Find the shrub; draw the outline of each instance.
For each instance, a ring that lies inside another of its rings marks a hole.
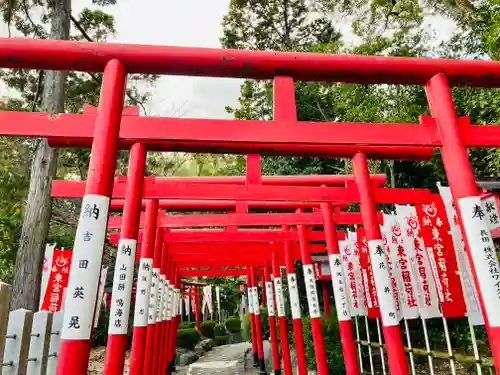
[[[205,337],[210,338],[214,338],[214,328],[217,324],[217,322],[215,321],[205,321],[200,324],[200,326],[201,334]]]
[[[217,345],[222,345],[226,344],[226,336],[215,336],[215,338]]]
[[[187,349],[192,350],[200,340],[200,334],[196,329],[192,328],[187,328],[189,329],[179,329],[177,332],[176,342],[178,347],[184,348]]]
[[[268,312],[266,307],[261,306],[260,311],[261,330],[262,334],[262,338],[265,340],[269,339],[270,335],[268,316]],[[251,341],[251,330],[250,317],[248,312],[245,316],[244,336],[247,341]],[[276,324],[278,328],[278,319],[276,319]]]
[[[269,326],[268,313],[267,307],[260,306],[260,317],[261,327],[262,337],[264,340],[269,339],[270,335],[270,330]]]
[[[109,311],[102,310],[100,313],[98,326],[93,330],[92,339],[92,347],[106,346],[107,344],[108,333],[109,315]]]
[[[332,311],[329,318],[322,317],[324,342],[327,355],[328,371],[329,374],[345,373],[345,369],[339,332],[338,322],[335,315]],[[315,350],[309,318],[305,316],[302,317],[303,335],[306,356],[307,360],[308,368],[312,369],[316,369],[315,358]]]
[[[181,322],[179,326],[179,329],[184,329],[195,328],[196,324],[196,322]]]
[[[217,324],[214,328],[214,334],[216,337],[219,336],[225,336],[226,332],[226,329],[224,324]]]
[[[231,316],[226,320],[225,325],[226,329],[231,333],[237,333],[241,331],[241,325],[242,323],[239,317],[237,316]]]

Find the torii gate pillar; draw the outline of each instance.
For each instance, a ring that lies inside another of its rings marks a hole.
[[[69,294],[65,306],[65,311],[61,337],[60,351],[57,369],[57,375],[86,375],[90,355],[91,339],[97,296],[99,276],[101,267],[110,199],[112,192],[114,174],[116,166],[116,158],[119,132],[125,92],[126,72],[124,65],[119,60],[111,60],[106,65],[104,71],[97,119],[96,119],[88,177],[78,227],[76,233],[71,270],[67,289]],[[87,242],[88,235],[93,234]]]
[[[498,279],[500,267],[497,256],[494,251],[495,246],[485,216],[481,214],[481,202],[466,148],[463,143],[460,132],[460,127],[448,82],[444,74],[440,73],[430,79],[425,87],[431,113],[437,124],[442,141],[441,152],[444,167],[453,198],[471,268],[487,330],[492,355],[496,371],[500,373],[500,309],[500,283]]]

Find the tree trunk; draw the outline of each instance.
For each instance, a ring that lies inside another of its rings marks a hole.
[[[390,174],[390,186],[391,188],[395,188],[396,186],[395,165],[395,160],[389,160],[388,163]]]
[[[56,171],[57,163],[57,151],[49,147],[46,139],[39,139],[37,145],[32,162],[29,189],[23,224],[14,272],[13,296],[11,309],[25,308],[37,312],[39,305],[42,264],[52,207],[51,200],[51,184]],[[41,107],[42,112],[59,113],[64,112],[64,90],[67,73],[51,71],[47,71],[45,75]],[[70,27],[71,0],[53,0],[49,2],[51,6],[51,39],[69,39]]]

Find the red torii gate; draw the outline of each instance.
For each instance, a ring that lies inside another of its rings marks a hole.
[[[254,367],[260,368],[260,374],[267,374],[264,358],[260,314],[260,304],[258,299],[257,282],[258,269],[255,268],[263,262],[255,260],[253,264],[248,264],[247,270],[239,269],[246,272],[249,297],[251,334],[252,348],[254,360]],[[267,295],[268,307],[273,306],[272,310],[268,310],[268,317],[271,342],[274,374],[281,374],[281,364],[277,339],[276,321],[274,314],[274,299],[272,295]],[[288,344],[286,340],[286,331],[283,333],[280,327],[285,373],[292,374]],[[265,265],[263,271],[266,285],[270,282],[268,265]],[[216,269],[210,273],[219,276],[226,274],[227,270]],[[204,262],[196,263],[197,266],[205,266],[210,263]],[[206,275],[209,270],[204,270],[199,273]],[[263,284],[263,300],[266,288]],[[213,261],[217,264],[217,259]],[[287,345],[282,345],[285,341]]]
[[[223,264],[220,260],[215,262],[213,260],[211,263],[212,265],[215,264],[223,265],[227,266],[235,263],[233,261]],[[359,220],[355,223],[360,223],[360,220],[359,213],[354,215],[358,215],[357,220]],[[213,272],[210,274],[216,275],[217,273],[217,271]],[[350,339],[354,344],[353,340],[352,336],[351,335]],[[354,354],[354,361],[356,360],[355,357],[355,351]],[[222,217],[221,215],[213,215],[216,216]],[[244,217],[244,215],[239,215],[242,217]],[[255,216],[253,215],[246,215],[249,216]],[[261,261],[260,261],[256,263],[261,263]],[[231,223],[234,224],[238,224],[236,223]],[[275,362],[278,363],[279,363],[279,361]],[[222,224],[226,224],[228,223],[224,223]],[[237,259],[240,260],[241,262],[241,259]],[[272,215],[273,214],[269,215],[272,216]],[[220,222],[219,225],[221,225]],[[209,250],[212,251],[212,249]],[[217,224],[212,224],[215,225]],[[316,232],[311,232],[314,233]],[[116,242],[116,237],[115,240]]]
[[[187,254],[192,254],[197,252],[201,248],[211,249],[212,253],[218,253],[221,248],[228,251],[237,251],[241,249],[245,251],[253,252],[257,249],[267,252],[281,251],[283,246],[277,242],[293,239],[298,241],[298,237],[292,233],[277,231],[270,231],[264,232],[270,235],[285,233],[288,237],[282,237],[276,236],[275,240],[269,240],[270,236],[265,240],[257,240],[255,238],[248,238],[245,232],[240,231],[236,232],[218,232],[217,234],[231,233],[231,237],[221,237],[222,241],[215,236],[211,237],[215,239],[207,241],[207,236],[197,236],[201,231],[183,231],[183,239],[179,241],[174,237],[174,241],[169,240],[173,238],[167,235],[163,235],[163,240],[169,244],[169,249],[174,252],[181,252]],[[310,242],[309,247],[312,253],[319,253],[324,252],[324,245],[320,244],[311,244]],[[120,234],[112,232],[109,236],[109,243],[116,246],[119,242],[119,238]],[[139,240],[137,247],[136,261],[139,261],[142,248],[142,244]],[[298,243],[292,243],[292,251],[298,251],[299,247]],[[323,242],[325,237],[323,232],[309,232],[312,233],[320,233]],[[338,234],[344,236],[343,231]],[[272,244],[267,242],[276,242]],[[293,237],[289,237],[291,233]]]
[[[216,276],[223,276],[230,277],[243,276],[247,274],[247,271],[243,269],[237,269],[215,270],[196,270],[198,269],[193,270],[181,270],[180,273],[181,276],[190,277]]]
[[[91,248],[99,249],[103,244],[117,148],[143,141],[150,149],[229,152],[309,155],[354,156],[354,166],[359,176],[361,201],[366,203],[362,211],[370,247],[378,246],[381,238],[373,205],[373,193],[369,187],[365,156],[376,157],[429,157],[434,147],[440,148],[459,219],[486,323],[496,369],[500,370],[500,318],[496,313],[500,308],[499,288],[487,271],[487,255],[473,239],[484,231],[487,244],[493,243],[488,228],[482,217],[473,214],[480,202],[465,147],[494,147],[500,145],[500,131],[494,127],[469,126],[468,119],[458,121],[448,85],[464,84],[487,87],[500,87],[500,63],[488,61],[459,61],[455,60],[242,51],[173,47],[136,46],[44,40],[0,39],[0,67],[94,71],[104,71],[98,116],[58,115],[6,112],[0,113],[2,135],[41,136],[51,138],[54,146],[94,146],[78,236],[90,229],[102,228],[93,239]],[[126,73],[154,73],[275,79],[275,117],[270,127],[267,121],[227,121],[172,119],[154,119],[126,116],[121,121]],[[422,118],[421,125],[403,124],[369,124],[309,123],[306,128],[296,121],[292,79],[372,83],[419,84],[426,86],[432,118]],[[89,352],[89,343],[100,261],[94,254],[86,271],[71,273],[69,287],[74,288],[79,279],[88,279],[88,298],[68,304],[62,337],[58,374],[85,375]],[[390,372],[404,375],[408,373],[400,338],[392,341],[395,326],[387,318],[383,318]],[[78,264],[90,244],[85,244],[77,237],[73,264]],[[376,279],[377,289],[382,285],[382,279]],[[140,201],[129,206],[140,208]],[[235,199],[246,200],[244,194]],[[497,259],[493,267],[500,269]],[[388,313],[383,306],[382,315]],[[131,149],[144,147],[135,145]]]
[[[256,226],[269,227],[281,225],[298,225],[319,226],[323,224],[323,219],[320,212],[315,212],[311,213],[283,213],[275,214],[271,213],[255,214],[232,214],[228,215],[218,214],[188,215],[160,215],[157,226],[165,228],[186,228],[219,227],[237,226],[240,227],[251,227]],[[359,212],[342,212],[338,211],[335,215],[336,219],[339,224],[360,224],[360,216]],[[122,217],[116,216],[111,216],[108,222],[108,229],[117,229],[121,227]],[[141,214],[140,228],[144,228],[144,216]]]
[[[259,274],[266,274],[266,267],[263,269],[252,267],[232,269],[215,269],[192,270],[178,271],[182,275],[186,274],[190,276],[246,276],[247,280],[247,288],[249,295],[249,302],[253,305],[251,295],[254,290],[252,286],[257,280]],[[264,360],[263,357],[259,357],[257,345],[261,353],[262,351],[262,336],[260,323],[260,319],[255,319],[255,312],[260,308],[254,305],[249,308],[250,317],[251,333],[252,348],[254,356],[254,367],[260,367],[262,373],[266,373]],[[275,374],[281,374],[279,355],[279,351],[277,343],[276,323],[274,313],[270,310],[268,315],[269,323],[269,327],[271,338],[274,370]],[[284,361],[285,368],[288,368],[288,372],[291,373],[291,365],[289,357],[289,352],[288,345],[283,347]],[[195,299],[196,309],[196,325],[198,330],[200,329],[199,298]],[[256,344],[257,336],[259,339],[260,345]],[[191,288],[190,293],[197,295]],[[267,285],[267,281],[268,276],[265,276]],[[288,354],[285,356],[285,349]],[[288,364],[286,359],[288,357]]]
[[[211,215],[206,215],[195,217],[173,218],[177,222],[168,224],[165,226],[218,226],[237,225],[281,225],[285,224],[299,225],[299,238],[307,239],[307,233],[304,224],[319,225],[323,223],[322,213],[305,214],[301,212],[297,214],[269,214],[261,215],[257,214]],[[378,203],[421,203],[430,202],[432,195],[427,189],[398,189],[376,188]],[[317,319],[310,321],[314,327],[313,336],[319,347],[316,354],[319,371],[326,371],[326,354],[324,350],[321,322]],[[343,198],[339,199],[342,203],[359,201],[358,194],[358,189],[352,181],[346,181],[347,188],[327,188],[336,190],[327,200],[338,201],[338,194]],[[303,349],[302,338],[302,330],[299,312],[294,315],[294,332],[296,339],[297,350],[301,372],[306,371],[306,361]],[[225,186],[232,195],[239,197],[242,191],[251,200],[258,199],[254,195],[258,194],[260,199],[278,199],[275,193],[271,191],[274,196],[270,198],[266,194],[263,198],[258,189],[247,191],[249,185],[241,186],[220,183],[217,187]],[[158,179],[148,179],[147,183],[143,185],[144,189],[160,191],[159,196],[156,192],[153,198],[166,198],[169,194],[162,187],[172,185],[169,181]],[[261,178],[260,171],[260,158],[248,158],[247,163],[247,181],[257,181]],[[77,192],[77,183],[81,186],[82,182],[74,182],[54,181],[53,185],[58,191],[59,197]],[[120,184],[124,179],[118,179],[113,188],[113,196],[121,198],[126,196],[125,191],[136,190],[135,183],[135,174],[131,173],[132,182],[124,187]],[[114,358],[107,363],[118,363],[123,362],[124,353],[121,347],[116,349],[111,348],[109,358]],[[357,368],[355,351],[346,354],[346,360],[349,370],[357,373]],[[311,256],[301,243],[301,257],[306,267],[312,267]],[[207,191],[206,187],[210,185],[206,183],[197,183],[197,178],[190,178],[191,184],[179,184],[183,186],[189,186],[198,185],[198,191]],[[293,194],[295,189],[299,194],[306,192],[296,190],[303,188],[298,186],[286,186],[286,195]],[[187,198],[183,187],[173,198]],[[354,348],[354,342],[352,336],[352,329],[349,321],[349,338]],[[288,262],[288,272],[293,274],[293,263]],[[136,162],[133,152],[130,161],[130,168]],[[148,191],[142,190],[143,197],[150,198]],[[317,296],[316,291],[308,290],[308,295]],[[292,220],[308,218],[304,222]],[[324,194],[325,187],[321,187],[321,194]],[[319,314],[315,313],[313,318],[319,318]],[[353,215],[358,215],[355,222],[359,223],[359,214]],[[188,198],[208,198],[196,196]],[[285,218],[292,219],[286,223]],[[258,166],[254,160],[259,160]],[[262,357],[258,362],[263,363]],[[306,200],[304,194],[301,199]],[[263,354],[260,349],[260,358]],[[242,199],[232,197],[230,199]],[[116,227],[120,222],[112,226]],[[166,235],[172,235],[168,231]],[[275,186],[282,189],[285,187]],[[267,221],[262,224],[262,220]],[[307,269],[311,275],[311,270]],[[353,214],[344,214],[348,216]]]
[[[298,208],[305,208],[309,209],[316,206],[316,203],[300,202],[274,201],[247,201],[243,202],[235,201],[213,200],[209,201],[170,199],[159,199],[159,208],[166,209],[172,211],[180,211],[184,212],[205,210],[210,211],[220,211],[227,212],[243,206],[248,207],[250,211],[265,211],[271,208],[276,211],[285,212],[295,210]],[[123,210],[125,202],[123,199],[112,199],[110,206],[110,211],[114,211],[119,212]],[[347,209],[348,205],[346,204],[336,204],[336,207]],[[142,208],[145,209],[146,203],[144,199],[142,203]],[[52,191],[53,197],[57,197],[56,193]],[[75,193],[73,197],[82,197]],[[64,194],[59,196],[63,198]]]
[[[213,226],[218,225],[225,225],[229,224],[238,225],[242,224],[247,225],[255,225],[262,224],[262,220],[267,221],[263,224],[272,225],[295,224],[322,224],[323,220],[321,213],[306,214],[300,213],[298,214],[268,214],[264,215],[260,214],[247,214],[223,215],[205,215],[197,217],[176,217],[183,219],[188,219],[188,223],[177,220],[177,225],[171,225],[184,227],[193,225],[193,219],[208,219],[212,221],[208,222],[204,220],[196,224],[201,225],[209,225]],[[361,218],[359,213],[344,213],[339,216],[340,223],[358,224],[361,223]],[[119,348],[113,350],[110,349],[110,356],[106,358],[113,358],[113,360],[110,359],[107,363],[119,363],[124,355]],[[298,320],[294,325],[295,327],[295,335],[298,342],[302,343],[302,329]],[[301,359],[301,366],[305,369],[305,355],[303,349],[303,344],[301,344],[299,349],[298,354]],[[263,357],[262,347],[260,345],[259,350],[259,363],[262,371],[265,372]],[[63,196],[75,191],[67,188],[65,189],[59,188],[59,196]],[[310,218],[308,222],[292,221],[302,217]],[[214,221],[221,220],[228,217],[233,220],[229,223],[226,221],[221,223],[219,222],[215,223]],[[283,334],[286,336],[282,341],[287,343],[286,332],[283,327],[286,327],[286,321],[282,327]],[[190,232],[183,234],[192,242],[193,238]],[[240,236],[242,232],[227,232],[236,236]],[[420,196],[424,195],[427,199],[428,192],[420,192]],[[281,232],[274,231],[273,240],[276,240],[276,234]],[[279,366],[280,360],[275,361],[278,367],[276,370],[279,370]],[[115,340],[115,336],[111,336],[109,341]],[[319,359],[325,361],[325,354]],[[131,164],[136,161],[131,157]],[[286,221],[285,218],[287,217],[293,220]],[[161,222],[159,226],[157,221],[157,227],[162,227]],[[310,221],[311,216],[316,221]],[[221,240],[220,236],[218,236],[217,241]],[[348,338],[353,342],[353,337]],[[168,231],[165,235],[171,235]],[[356,361],[355,355],[352,361]],[[291,369],[290,369],[285,373],[290,373]],[[171,240],[163,238],[168,242]],[[147,349],[146,354],[150,353]],[[288,364],[289,360],[284,362]],[[58,183],[54,180],[54,184]],[[158,218],[162,218],[160,214]],[[325,249],[321,249],[322,252]],[[298,258],[300,259],[300,253]]]
[[[359,194],[356,185],[353,181],[346,181],[346,187],[288,185],[283,187],[278,185],[262,185],[255,183],[244,185],[220,183],[215,189],[207,189],[207,184],[200,180],[200,182],[175,182],[151,180],[145,180],[142,191],[142,199],[163,199],[220,200],[255,201],[282,201],[315,202],[320,203],[324,201],[344,204],[359,202]],[[373,191],[376,202],[380,204],[389,203],[405,203],[409,200],[423,203],[430,201],[431,192],[425,189],[389,188],[374,187]],[[52,197],[83,197],[85,183],[80,181],[54,180]],[[126,194],[127,184],[118,182],[113,185],[112,198],[124,198]]]
[[[274,300],[269,271],[269,266],[271,262],[271,258],[275,258],[276,253],[267,253],[267,258],[261,254],[246,255],[246,258],[242,258],[241,253],[226,253],[227,258],[223,261],[218,257],[211,259],[200,259],[193,254],[189,254],[191,259],[180,260],[174,255],[175,262],[181,273],[212,275],[227,275],[228,270],[222,269],[218,269],[204,270],[199,273],[196,271],[182,271],[183,266],[209,267],[232,266],[244,265],[251,270],[247,275],[247,283],[249,287],[250,318],[252,335],[252,348],[254,356],[254,367],[260,367],[260,374],[266,374],[265,364],[263,355],[262,334],[260,325],[258,296],[256,288],[257,284],[256,276],[258,271],[255,266],[263,265],[264,281],[262,286],[263,298],[267,300],[269,325],[271,340],[274,373],[281,374],[281,363],[277,339],[276,323],[274,309]],[[286,319],[283,315],[279,314],[280,330],[284,369],[286,375],[292,373],[289,351],[286,324]],[[243,269],[236,270],[232,275],[246,273]],[[212,255],[209,251],[203,251],[198,254],[203,254],[209,257]],[[300,253],[294,255],[294,259],[300,259]],[[299,352],[297,356],[302,356],[305,354]],[[276,258],[272,260],[276,263]]]
[[[318,226],[323,225],[323,219],[320,211],[311,213],[285,213],[273,214],[269,213],[261,214],[233,214],[229,215],[215,214],[193,215],[162,215],[159,219],[158,227],[169,228],[185,228],[208,227],[224,227],[233,226],[244,227],[261,226],[265,227],[281,225],[299,225]],[[344,212],[336,211],[335,217],[338,224],[360,224],[360,216],[359,212]],[[121,228],[122,218],[118,216],[111,216],[108,221],[108,229],[116,229]],[[141,214],[140,228],[144,228],[144,216]]]
[[[185,211],[201,209],[213,211],[228,211],[245,207],[256,209],[293,210],[300,208],[310,208],[317,207],[318,203],[310,202],[262,201],[244,201],[246,202],[224,200],[210,201],[203,201],[171,199],[159,199],[159,207],[173,211]],[[346,181],[352,181],[353,175],[312,175],[302,176],[262,176],[262,182],[266,185],[279,185],[286,186],[290,185],[313,186],[319,185],[338,186],[345,185]],[[198,177],[153,177],[144,177],[144,185],[153,187],[163,183],[180,183],[187,184],[194,183],[242,185],[241,181],[246,176],[222,176],[212,177],[208,176]],[[79,181],[56,180],[52,182],[51,197],[78,198],[84,197],[85,182]],[[126,176],[115,177],[114,190],[114,196],[125,198]],[[386,180],[385,175],[370,175],[371,179],[375,186],[383,185]],[[124,206],[124,200],[115,199],[111,201],[110,209],[120,211]],[[340,208],[347,208],[348,204],[335,204]],[[145,201],[142,201],[142,208],[145,209]]]
[[[254,245],[255,250],[250,256],[244,249],[237,252],[227,253],[233,249],[224,249],[213,255],[212,249],[200,249],[194,250],[197,254],[193,253],[189,254],[179,252],[177,256],[169,247],[169,253],[173,253],[171,259],[179,269],[182,269],[182,262],[186,267],[197,266],[236,266],[240,264],[248,266],[252,264],[257,265],[263,264],[264,254],[267,254],[267,260],[270,261],[272,253],[266,248],[262,251],[258,251],[260,246],[265,246],[264,244]],[[261,341],[261,336],[259,324],[256,324],[252,315],[252,320],[255,327],[255,336],[252,342],[254,347],[254,351],[256,362],[258,362],[261,369],[261,373],[265,373],[265,369]],[[280,361],[278,355],[275,327],[274,314],[270,314],[270,326],[273,331],[272,334],[273,360],[275,369],[279,374],[280,368]],[[215,270],[194,271],[180,271],[192,276],[197,275],[217,275],[228,274],[226,270]],[[204,254],[210,256],[220,256],[221,254],[230,255],[236,259],[224,261],[220,259],[196,259],[198,254]],[[282,338],[282,342],[287,343],[287,338],[286,330],[281,329]],[[285,373],[291,373],[291,367],[286,368],[289,359],[284,358],[285,366]],[[295,251],[294,259],[300,259],[300,252]],[[188,255],[188,259],[178,259],[182,255]],[[318,251],[323,252],[324,248],[322,246],[314,245],[319,247]],[[230,273],[230,275],[242,274],[240,270],[235,273]],[[280,316],[280,320],[285,318]],[[282,349],[285,351],[285,345]],[[286,320],[284,323],[286,328]],[[286,347],[288,350],[288,343]]]
[[[322,220],[321,213],[315,213],[311,214],[259,214],[254,214],[250,215],[246,214],[224,215],[217,215],[187,216],[182,217],[182,216],[169,217],[165,215],[159,215],[157,219],[166,218],[172,218],[177,219],[175,223],[171,223],[171,226],[176,227],[186,227],[199,225],[204,226],[208,225],[213,226],[225,226],[229,224],[236,225],[259,225],[266,224],[270,225],[295,224],[315,224],[317,225],[322,224]],[[70,195],[74,196],[78,186],[74,183],[63,185],[61,181],[54,181],[53,186],[55,186],[56,193],[52,195],[62,196],[66,196]],[[346,213],[339,217],[340,222],[345,224],[352,223],[360,224],[361,220],[359,213]],[[119,348],[114,350],[109,350],[114,354],[110,354],[107,358],[113,358],[113,360],[106,361],[108,363],[112,362],[116,363],[121,361],[124,353],[120,353]],[[192,233],[182,233],[192,242],[193,240]],[[192,206],[199,206],[203,205],[203,202],[192,201]],[[263,354],[261,349],[259,362],[263,367]],[[222,223],[219,221],[229,217],[232,221],[229,223],[226,221]],[[309,219],[304,222],[297,221],[297,219],[303,217]],[[196,178],[193,180],[206,181],[203,177],[201,178]],[[301,332],[300,332],[295,336],[300,337],[300,341],[302,341]],[[304,365],[305,367],[305,358],[303,352],[298,354],[302,354]],[[124,178],[117,178],[118,182],[123,182]],[[162,227],[163,225],[157,221],[157,227]],[[321,177],[320,182],[325,182],[325,177]],[[278,202],[277,207],[283,207],[282,203]],[[280,361],[276,360],[275,362],[278,367],[278,371]],[[240,236],[242,232],[237,232],[235,236]],[[274,233],[273,240],[277,239],[276,233]],[[164,238],[164,241],[171,242],[168,238]],[[111,342],[116,337],[112,336],[110,339]],[[118,190],[116,182],[114,190]],[[198,219],[197,222],[193,223],[193,219]],[[219,235],[216,240],[220,241],[221,239]],[[347,179],[351,179],[353,178],[347,175]],[[313,207],[318,205],[311,205],[309,202],[309,206]],[[287,217],[293,221],[285,220]],[[134,163],[133,158],[131,158],[131,163]],[[170,235],[168,231],[165,235]],[[340,181],[337,177],[336,182]],[[237,207],[241,210],[242,206]],[[268,203],[267,207],[271,207]],[[261,223],[264,219],[265,223]],[[324,251],[323,247],[320,251]],[[265,372],[265,368],[261,370]],[[144,218],[142,218],[143,222],[144,225]],[[310,219],[315,219],[314,222]]]

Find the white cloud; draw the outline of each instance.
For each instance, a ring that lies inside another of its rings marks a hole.
[[[190,0],[175,1],[155,0],[120,0],[117,5],[104,8],[115,17],[117,35],[113,42],[126,43],[202,47],[220,48],[219,38],[222,34],[221,20],[228,10],[229,0],[214,0],[210,1]],[[176,115],[181,114],[186,117],[227,118],[231,116],[224,112],[225,105],[235,106],[237,102],[241,80],[215,78],[163,76],[157,83],[153,93],[153,98],[150,106],[152,113],[159,115]],[[85,7],[91,6],[91,0],[73,0],[73,13],[77,14]]]

